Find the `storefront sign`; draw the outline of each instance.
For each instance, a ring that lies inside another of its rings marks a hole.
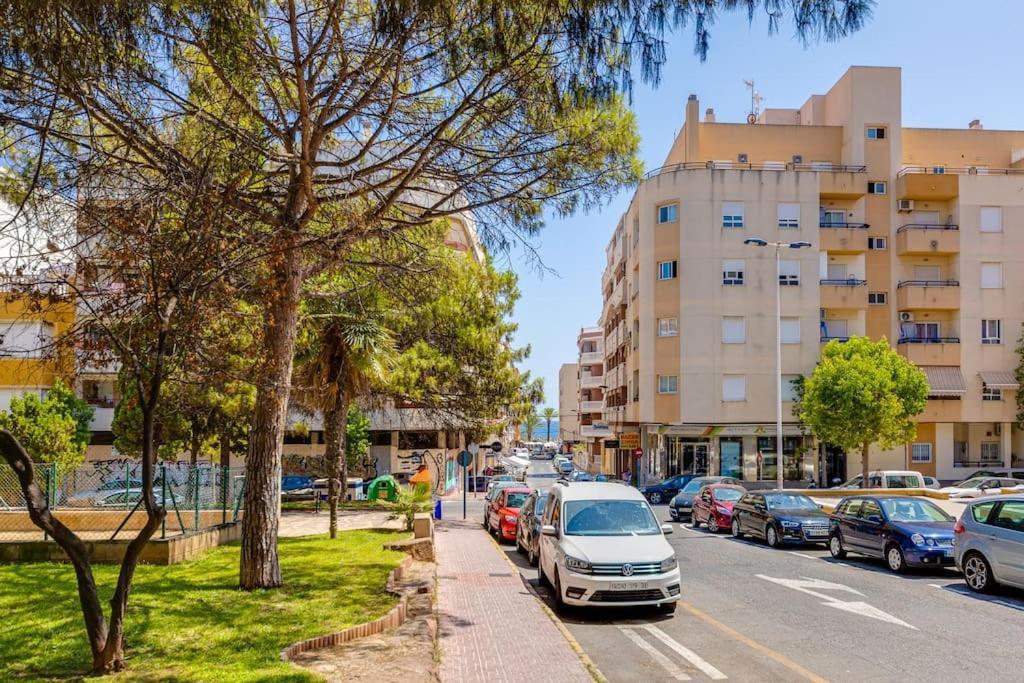
[[[640,434],[633,432],[631,433],[623,433],[619,434],[619,448],[626,449],[636,449],[640,447]]]
[[[603,443],[603,447],[606,449],[610,449],[612,450],[620,448],[620,440],[606,439]]]

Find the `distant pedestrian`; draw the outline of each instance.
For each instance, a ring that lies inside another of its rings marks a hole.
[[[631,472],[629,467],[622,472],[622,479],[627,483],[632,483],[631,476]]]

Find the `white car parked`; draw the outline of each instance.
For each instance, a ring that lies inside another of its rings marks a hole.
[[[1020,491],[1024,490],[1024,481],[1012,478],[982,476],[965,480],[954,485],[942,488],[940,492],[947,493],[951,499],[971,499],[998,493],[1004,488]]]
[[[624,606],[657,605],[667,612],[674,612],[680,596],[680,575],[674,550],[665,537],[672,527],[660,525],[649,504],[637,489],[618,483],[586,482],[558,482],[552,486],[542,520],[538,572],[539,583],[552,588],[558,608],[566,604],[584,606]]]
[[[924,477],[919,472],[913,471],[879,470],[868,472],[868,483],[864,487],[862,475],[857,475],[848,481],[832,488],[839,489],[881,489],[927,488]]]

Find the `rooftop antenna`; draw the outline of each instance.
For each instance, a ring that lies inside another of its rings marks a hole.
[[[751,104],[750,111],[747,116],[747,120],[748,124],[755,124],[758,118],[760,111],[760,106],[764,98],[762,96],[755,88],[754,80],[749,80],[745,79],[743,82],[746,87],[750,89],[751,95]]]

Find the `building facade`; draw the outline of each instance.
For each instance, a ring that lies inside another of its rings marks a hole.
[[[559,399],[558,404],[559,426],[559,432],[558,436],[564,447],[574,445],[580,441],[579,404],[579,366],[575,363],[565,363],[560,366],[558,378],[559,384]]]
[[[783,251],[780,264],[784,436],[782,464],[786,480],[828,482],[860,471],[860,457],[816,446],[792,415],[793,380],[812,372],[823,343],[856,335],[885,338],[926,373],[932,391],[913,443],[871,457],[873,466],[915,469],[945,479],[956,479],[984,466],[1011,465],[1024,453],[1021,432],[1015,427],[1017,344],[1024,316],[1021,303],[1011,294],[1024,286],[1024,131],[989,131],[976,121],[961,130],[903,128],[901,118],[901,74],[898,68],[853,67],[824,95],[812,95],[800,109],[767,109],[750,123],[719,123],[710,108],[701,122],[696,95],[686,101],[685,122],[662,167],[647,173],[614,230],[603,280],[607,415],[615,434],[639,433],[646,476],[656,477],[691,471],[769,481],[776,477],[775,251],[743,244],[750,237],[783,242],[808,241],[813,248]]]
[[[604,413],[605,391],[605,336],[603,327],[583,327],[577,336],[578,358],[578,387],[579,442],[587,446],[586,453],[580,453],[577,458],[577,466],[591,472],[603,472],[602,454],[604,441],[613,435]]]

